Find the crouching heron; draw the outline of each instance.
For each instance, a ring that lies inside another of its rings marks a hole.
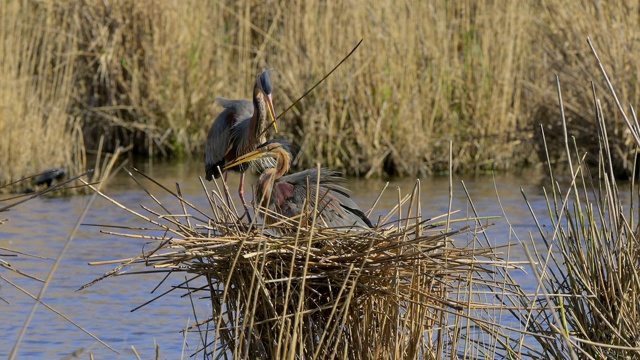
[[[257,183],[256,198],[261,206],[285,217],[294,217],[300,215],[304,210],[305,199],[309,199],[309,208],[315,208],[315,193],[319,192],[319,205],[317,203],[319,226],[335,228],[340,227],[373,227],[371,222],[350,197],[347,189],[339,184],[344,181],[339,172],[326,169],[308,169],[294,174],[284,175],[289,171],[292,158],[291,149],[291,144],[285,140],[278,139],[269,141],[259,146],[253,151],[241,156],[234,161],[226,165],[226,170],[253,160],[270,158],[276,160],[276,166],[263,172]],[[279,220],[267,214],[261,215],[267,224],[273,224]],[[319,188],[316,187],[319,176]]]

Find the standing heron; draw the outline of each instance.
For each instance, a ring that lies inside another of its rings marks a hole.
[[[246,100],[230,100],[218,97],[217,101],[224,109],[215,120],[209,131],[205,147],[206,180],[210,181],[221,176],[220,169],[238,157],[255,150],[258,145],[266,140],[265,131],[272,122],[275,131],[277,132],[275,117],[271,95],[272,87],[267,70],[257,76],[253,93],[253,102]],[[248,215],[248,209],[244,197],[244,173],[249,167],[249,163],[233,169],[241,174],[238,192],[245,210]],[[271,159],[262,159],[252,163],[259,168],[264,169],[275,166],[275,162]]]
[[[256,196],[261,206],[289,218],[300,215],[303,211],[303,205],[306,199],[310,199],[309,208],[315,208],[315,194],[318,190],[320,202],[317,207],[320,212],[318,218],[323,227],[373,227],[371,222],[348,195],[348,190],[339,184],[344,181],[339,172],[326,169],[310,169],[284,176],[289,171],[292,158],[291,149],[291,144],[285,140],[278,139],[269,141],[259,146],[256,150],[246,154],[226,165],[225,170],[257,159],[276,158],[276,166],[265,171],[260,177],[257,185]],[[279,220],[267,214],[263,216],[267,224],[273,224]],[[316,188],[318,176],[320,187]]]

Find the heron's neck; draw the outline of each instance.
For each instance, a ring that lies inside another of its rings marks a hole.
[[[261,193],[259,197],[263,197],[265,194],[272,193],[275,182],[288,172],[290,165],[290,156],[288,156],[288,153],[283,151],[277,155],[277,164],[275,168],[270,168],[263,172],[261,179],[262,186],[260,186]],[[266,201],[266,198],[263,200]]]
[[[254,104],[254,111],[251,120],[249,132],[254,135],[257,140],[257,143],[261,143],[267,140],[264,133],[267,123],[266,119],[267,117],[266,105],[265,101],[255,97],[253,102]]]
[[[267,203],[268,199],[267,198],[268,194],[272,194],[274,184],[276,179],[275,175],[276,175],[276,168],[271,168],[262,173],[259,189],[258,197],[262,202],[262,206],[267,207]]]
[[[277,162],[275,170],[275,176],[273,176],[277,179],[285,175],[288,171],[290,167],[290,158],[287,153],[283,152],[282,151],[277,158]]]

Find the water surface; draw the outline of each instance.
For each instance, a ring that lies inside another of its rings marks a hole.
[[[136,311],[130,311],[184,280],[184,274],[171,277],[154,294],[150,293],[162,279],[160,274],[134,275],[106,279],[82,291],[75,290],[110,270],[114,266],[87,266],[93,261],[129,258],[141,252],[146,241],[102,234],[99,227],[81,226],[44,297],[44,301],[115,348],[121,355],[116,355],[44,307],[39,307],[20,348],[19,358],[61,358],[76,351],[87,352],[79,357],[87,358],[90,351],[97,359],[114,358],[132,358],[132,345],[143,358],[155,358],[154,344],[159,343],[161,358],[176,359],[183,355],[187,358],[198,348],[199,340],[195,334],[188,334],[185,345],[180,330],[194,322],[190,299],[180,296],[183,292],[164,297]],[[51,260],[33,259],[25,256],[0,258],[33,275],[45,278],[91,196],[74,196],[59,198],[37,198],[20,205],[1,216],[10,220],[0,227],[0,246],[45,257]],[[461,211],[456,218],[474,214],[462,185],[463,181],[480,216],[501,216],[488,231],[488,237],[492,244],[517,243],[514,232],[527,242],[529,230],[536,237],[537,233],[521,193],[521,187],[536,211],[543,215],[546,207],[541,189],[541,177],[534,172],[523,174],[507,174],[461,177],[454,178],[452,209]],[[179,183],[184,196],[201,209],[209,208],[198,178],[201,169],[198,163],[162,164],[137,164],[145,172],[172,189]],[[10,304],[0,303],[2,314],[0,325],[0,357],[5,357],[12,347],[33,303],[31,299],[0,280],[0,296]],[[429,177],[420,180],[423,217],[432,217],[445,214],[449,207],[449,177]],[[102,198],[97,197],[83,223],[137,226],[149,225]],[[149,198],[125,173],[120,173],[109,185],[105,193],[128,207],[141,211],[140,203],[157,209]],[[393,179],[370,217],[374,222],[398,202],[398,197],[412,191],[416,179]],[[356,202],[365,210],[369,209],[387,182],[381,180],[350,179],[348,185]],[[40,289],[41,284],[2,270],[3,275],[35,295]],[[516,280],[526,289],[533,291],[536,284],[534,277],[515,273]],[[157,198],[178,213],[177,202],[154,187]],[[512,259],[526,260],[521,247],[515,246],[509,251]],[[200,315],[209,313],[207,301],[194,299]],[[229,177],[233,195],[237,186],[238,176],[234,174]],[[470,235],[456,238],[457,245],[462,246],[472,239]],[[249,176],[248,185],[256,178]],[[509,223],[504,219],[503,212],[507,214]]]

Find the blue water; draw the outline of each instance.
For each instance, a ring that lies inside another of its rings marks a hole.
[[[115,358],[133,358],[132,347],[145,359],[155,358],[155,344],[159,345],[160,359],[187,358],[200,347],[199,338],[195,333],[188,334],[183,351],[183,328],[195,322],[189,297],[180,297],[185,291],[171,293],[136,311],[131,310],[184,280],[184,274],[172,275],[154,294],[150,293],[163,278],[162,274],[134,275],[108,278],[82,291],[75,290],[112,269],[114,265],[88,266],[88,262],[128,258],[140,254],[147,241],[104,234],[99,230],[127,231],[89,226],[81,226],[44,297],[45,302],[91,332],[117,350],[118,354],[112,352],[40,304],[21,345],[18,358],[61,358],[78,351],[84,359],[91,353],[98,359]],[[464,181],[474,205],[481,216],[500,216],[486,232],[491,245],[516,244],[512,248],[503,250],[513,260],[527,260],[515,234],[530,247],[529,231],[535,240],[539,237],[520,191],[522,187],[533,207],[542,216],[546,208],[542,191],[542,176],[528,172],[520,174],[456,177],[454,181],[452,210],[460,210],[455,219],[474,215],[460,181]],[[74,196],[61,198],[37,198],[20,205],[0,217],[10,220],[0,227],[0,246],[48,258],[49,260],[36,259],[21,255],[17,257],[0,257],[16,268],[45,279],[90,196]],[[0,279],[0,296],[10,304],[0,303],[0,357],[6,357],[11,350],[33,304],[32,300]],[[198,179],[201,168],[192,164],[139,164],[144,171],[174,191],[176,182],[180,184],[184,196],[202,209],[210,209]],[[421,198],[423,218],[445,214],[449,207],[449,177],[432,177],[421,179]],[[140,203],[158,209],[157,205],[125,174],[121,172],[104,192],[126,206],[141,212]],[[97,198],[83,223],[136,226],[150,226],[146,223],[103,199]],[[397,203],[399,189],[403,195],[413,190],[415,179],[393,179],[370,217],[375,221]],[[348,184],[354,199],[364,211],[369,209],[386,181],[351,179]],[[5,270],[0,270],[1,275],[13,281],[36,296],[42,284]],[[527,293],[535,291],[536,283],[534,276],[517,271],[511,274]],[[176,212],[180,212],[175,200],[156,187],[150,186],[159,200]],[[201,321],[210,312],[207,300],[194,299],[198,316]],[[475,240],[471,234],[455,237],[456,245],[463,246]],[[230,175],[230,189],[237,187],[238,175]],[[511,225],[507,223],[497,200],[499,196]],[[249,185],[255,178],[249,177]]]

